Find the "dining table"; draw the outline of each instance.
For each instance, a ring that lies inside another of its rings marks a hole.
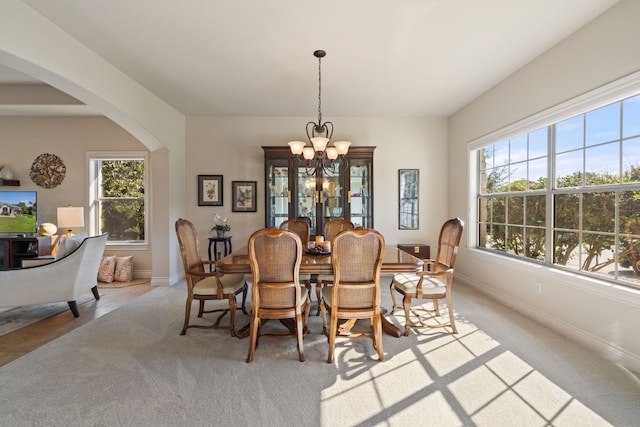
[[[384,256],[380,274],[408,273],[417,272],[422,270],[424,264],[422,260],[392,245],[386,245]],[[248,252],[248,247],[245,246],[220,259],[217,263],[216,270],[224,274],[251,274],[251,269]],[[319,254],[314,252],[303,250],[303,254],[300,267],[300,274],[325,275],[329,275],[333,274],[333,266],[330,254]],[[396,326],[385,317],[386,310],[383,308],[382,324],[384,332],[395,337],[400,337],[402,333],[401,329]],[[237,335],[244,338],[249,332],[242,330]]]

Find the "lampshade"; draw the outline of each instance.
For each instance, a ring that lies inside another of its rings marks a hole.
[[[58,228],[66,228],[70,234],[73,227],[84,227],[84,207],[75,207],[69,206],[67,207],[58,207],[57,210]]]

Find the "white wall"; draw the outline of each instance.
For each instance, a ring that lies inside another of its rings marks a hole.
[[[217,213],[230,219],[233,248],[245,246],[251,233],[264,226],[264,160],[262,146],[286,146],[287,141],[303,139],[305,123],[312,119],[301,117],[264,117],[244,118],[212,117],[187,117],[186,187],[187,216],[198,228],[202,251],[206,250],[206,236],[212,225],[211,215]],[[399,119],[330,117],[335,126],[334,140],[343,139],[350,140],[354,146],[376,146],[374,153],[374,227],[383,234],[388,244],[423,242],[432,245],[436,244],[440,226],[447,216],[446,149],[446,119],[407,118]],[[398,170],[402,169],[415,168],[420,169],[420,230],[398,230]],[[258,197],[258,211],[254,213],[231,213],[231,182],[235,180],[257,181]],[[197,178],[199,174],[223,175],[224,198],[222,207],[198,207],[197,202]]]
[[[640,3],[636,0],[624,0],[558,45],[554,47],[451,117],[449,123],[449,179],[451,183],[449,215],[465,215],[469,231],[473,229],[474,217],[468,214],[473,206],[473,194],[469,188],[468,165],[461,167],[468,158],[468,142],[629,74],[640,70],[640,50],[637,43],[640,38],[640,26],[636,23],[640,13]],[[605,356],[640,372],[640,341],[637,334],[637,322],[640,317],[640,294],[623,288],[526,263],[510,260],[473,249],[474,237],[470,232],[458,258],[457,278],[482,290],[595,349]],[[535,291],[539,282],[542,287],[542,294]]]

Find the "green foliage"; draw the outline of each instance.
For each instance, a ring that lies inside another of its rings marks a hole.
[[[133,241],[144,240],[144,162],[140,160],[109,160],[102,162],[101,174],[102,180],[102,195],[103,201],[101,205],[102,231],[109,231],[109,241]]]
[[[598,271],[615,261],[612,256],[603,257],[603,252],[615,249],[615,233],[622,234],[619,250],[619,259],[623,266],[631,266],[640,273],[640,191],[621,189],[614,191],[593,191],[554,195],[554,227],[559,230],[554,233],[553,263],[567,265],[580,246],[583,253],[581,269],[587,271]],[[480,245],[497,250],[540,260],[544,259],[546,215],[546,196],[530,195],[526,191],[546,188],[546,178],[531,183],[524,180],[507,183],[506,168],[494,168],[486,177],[486,190],[483,194],[512,193],[508,195],[481,199],[480,222],[489,224],[480,226]],[[557,188],[584,188],[587,184],[590,189],[597,190],[596,186],[620,184],[620,177],[604,173],[600,174],[576,172],[557,179]],[[640,164],[627,166],[622,179],[624,183],[640,183]],[[618,210],[618,229],[616,229],[616,206]],[[512,194],[523,191],[523,195]]]

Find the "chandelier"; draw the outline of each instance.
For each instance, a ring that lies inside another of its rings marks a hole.
[[[347,141],[337,141],[330,145],[330,141],[333,133],[333,123],[328,121],[322,123],[321,98],[321,60],[327,53],[322,50],[316,50],[313,54],[318,60],[318,122],[309,121],[306,126],[307,139],[311,143],[310,147],[305,141],[292,141],[288,143],[292,154],[300,161],[301,154],[306,162],[307,172],[308,175],[314,175],[321,171],[328,173],[334,173],[336,165],[342,163],[351,143]]]

